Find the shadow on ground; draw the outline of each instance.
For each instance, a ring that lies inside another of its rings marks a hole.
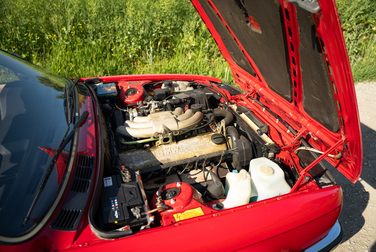
[[[329,169],[336,179],[336,182],[343,188],[343,207],[339,219],[345,231],[345,235],[342,243],[347,241],[361,230],[365,225],[366,221],[363,214],[369,203],[371,198],[370,193],[371,189],[376,189],[376,131],[363,124],[361,125],[363,142],[363,165],[361,177],[357,183],[353,184],[333,167],[329,167]],[[371,251],[376,251],[376,246],[374,243]]]

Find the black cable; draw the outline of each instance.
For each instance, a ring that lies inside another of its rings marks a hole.
[[[202,166],[202,171],[204,175],[204,179],[206,183],[205,172],[204,174],[205,168],[205,164],[207,160],[207,158],[205,158],[203,163]]]
[[[145,182],[149,180],[154,173],[154,169],[146,179]]]
[[[215,164],[216,167],[220,166],[221,163],[224,155],[224,151],[221,155],[220,160],[216,166]]]
[[[188,162],[184,169],[180,172],[178,170],[177,173],[178,175],[182,175],[188,167],[190,163],[191,162]]]
[[[191,174],[191,176],[194,176],[202,172],[202,170],[200,170],[200,171],[194,174]],[[195,165],[195,169],[194,167],[195,171],[197,168],[198,160],[196,160]]]
[[[171,166],[165,175],[166,176],[170,173],[171,169],[175,166]]]
[[[205,172],[204,174],[204,181],[207,182],[208,176],[210,172],[211,172],[214,167],[213,165],[209,165],[212,167],[210,169],[206,171],[207,172],[205,176]]]

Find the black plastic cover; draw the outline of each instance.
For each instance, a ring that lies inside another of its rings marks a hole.
[[[250,160],[253,158],[253,150],[252,143],[245,137],[241,135],[239,139],[237,140],[236,141],[236,145],[238,149],[239,164],[240,168],[247,168],[249,165]]]
[[[92,79],[88,79],[84,81],[84,84],[93,85],[101,83],[101,80],[98,78],[90,78]]]
[[[218,87],[229,92],[231,96],[242,94],[245,92],[234,87],[229,84],[225,83],[222,83],[217,85]]]
[[[214,172],[210,171],[207,172],[209,172],[212,179],[212,180],[207,182],[208,185],[207,186],[206,190],[203,195],[207,202],[210,201],[214,200],[218,200],[224,197],[225,193],[225,189],[220,179]]]
[[[170,95],[170,89],[166,88],[162,89],[160,89],[154,90],[154,99],[158,101],[161,101],[165,99],[166,97]]]
[[[174,98],[182,100],[186,100],[188,99],[190,100],[190,104],[200,104],[204,107],[201,108],[204,110],[209,108],[208,104],[208,100],[206,94],[203,90],[198,89],[194,89],[194,90],[187,91],[174,95]]]
[[[58,230],[71,231],[76,230],[79,224],[87,202],[89,197],[95,162],[95,157],[78,154],[77,159],[75,170],[72,182],[70,188],[62,206],[52,223],[50,228]]]

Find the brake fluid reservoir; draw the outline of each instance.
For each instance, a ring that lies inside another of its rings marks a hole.
[[[291,187],[286,183],[283,170],[275,163],[264,157],[260,158],[256,158],[251,160],[250,165],[249,172],[251,176],[252,193],[251,194],[251,202],[257,201],[269,198],[288,193],[291,191]]]
[[[250,176],[246,170],[241,169],[239,173],[230,172],[226,176],[226,188],[228,188],[228,192],[227,195],[226,200],[222,202],[224,209],[230,208],[242,205],[249,203],[249,201],[251,194],[251,180]]]

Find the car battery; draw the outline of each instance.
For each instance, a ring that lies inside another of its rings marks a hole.
[[[141,195],[139,184],[135,181],[122,183],[120,175],[115,175],[103,178],[103,188],[101,198],[104,228],[109,229],[119,228],[127,225],[131,227],[138,227],[147,224],[147,216],[141,214],[145,211],[144,205],[144,201]]]

